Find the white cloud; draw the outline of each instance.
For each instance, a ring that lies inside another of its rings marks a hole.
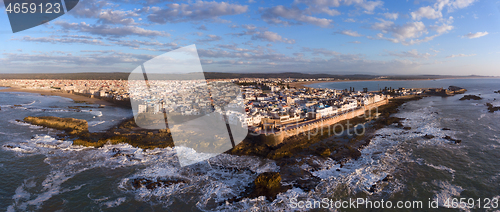
[[[399,13],[383,13],[382,15],[387,19],[391,19],[395,20],[398,19],[399,15]]]
[[[452,9],[461,9],[469,6],[477,0],[456,0],[454,1],[449,1],[448,4]],[[442,1],[444,0],[439,0]]]
[[[247,25],[243,24],[245,25],[241,25],[242,28],[249,30],[255,30],[257,27],[254,25],[253,24]]]
[[[134,35],[151,37],[160,36],[170,36],[170,34],[164,32],[149,30],[135,26],[130,26],[112,27],[108,25],[91,25],[84,22],[78,23],[71,23],[60,21],[56,21],[55,24],[61,26],[65,30],[75,30],[81,32],[86,32],[92,34],[106,36],[120,37],[123,36]]]
[[[28,42],[36,42],[51,43],[55,44],[56,43],[62,43],[73,44],[77,43],[82,44],[88,44],[106,46],[110,46],[103,42],[99,39],[93,38],[89,36],[68,37],[61,37],[57,36],[47,37],[39,37],[23,36],[25,37],[10,39],[13,40],[18,40]]]
[[[446,24],[444,24],[440,26],[431,26],[431,28],[435,30],[438,34],[442,34],[446,33],[451,30],[454,29],[454,26]]]
[[[112,41],[111,43],[122,46],[125,46],[135,48],[139,48],[145,46],[164,47],[175,47],[178,45],[175,43],[164,43],[156,41],[150,41],[130,40],[126,40],[112,39],[108,39]]]
[[[137,17],[140,15],[132,11],[120,11],[106,10],[101,12],[98,16],[99,20],[98,19],[98,23],[111,24],[136,25],[134,24],[136,24],[133,18],[130,17]]]
[[[383,33],[378,33],[375,38],[368,36],[368,38],[373,39],[381,39],[390,41],[396,43],[400,43],[404,45],[410,45],[417,44],[430,41],[439,36],[446,33],[455,28],[448,24],[443,24],[439,26],[435,25],[429,27],[436,32],[436,34],[422,38],[420,37],[429,33],[428,29],[423,22],[419,21],[413,22],[409,22],[405,24],[400,26],[394,24],[394,22],[381,19],[377,19],[381,22],[379,22],[372,24],[372,29],[379,30]],[[389,34],[393,37],[387,37],[383,34]],[[451,23],[453,20],[450,16],[449,22]]]
[[[59,65],[64,64],[70,66],[106,66],[125,63],[139,64],[150,59],[154,58],[154,55],[136,54],[125,53],[112,51],[108,51],[104,52],[92,52],[89,54],[78,55],[74,55],[70,53],[58,52],[49,52],[33,54],[3,54],[8,62],[15,62],[24,63],[28,62],[32,68],[34,63],[38,63],[43,64],[42,67],[51,64]]]
[[[464,37],[471,39],[476,38],[482,37],[487,35],[489,34],[486,30],[485,32],[469,33],[463,36]]]
[[[412,12],[410,13],[413,20],[419,20],[422,18],[433,19],[437,19],[442,17],[442,15],[441,11],[435,9],[429,6],[425,6],[427,7],[422,7],[417,10],[418,11]]]
[[[295,4],[301,3],[305,4],[309,6],[315,6],[332,7],[339,7],[341,3],[341,0],[295,0],[294,3]]]
[[[383,21],[382,19],[382,22],[374,24],[372,28],[380,30],[385,33],[391,33],[391,35],[395,38],[391,40],[396,43],[405,41],[406,39],[417,38],[421,36],[422,34],[426,34],[427,30],[425,26],[422,22],[411,22],[404,24],[406,25],[398,26],[393,24],[395,23],[388,21]],[[382,38],[383,36],[382,37],[379,33],[378,37]]]
[[[323,18],[319,18],[308,15],[307,16],[305,11],[298,8],[299,7],[294,7],[288,8],[281,5],[270,8],[264,9],[261,18],[268,23],[275,24],[292,25],[304,23],[308,23],[322,27],[326,27],[330,25],[333,21],[329,19]],[[297,21],[296,23],[287,21],[282,19],[287,19]]]
[[[79,18],[90,18],[97,17],[101,12],[104,7],[108,4],[106,1],[102,0],[87,0],[83,1],[79,1],[77,5],[70,11],[67,13],[69,14]]]
[[[341,32],[340,33],[342,34],[354,37],[360,37],[363,36],[358,33],[358,32],[350,30],[345,30]]]
[[[334,51],[328,50],[324,48],[312,48],[304,47],[303,46],[302,51],[307,52],[312,52],[312,55],[317,55],[332,56],[336,56],[341,55],[341,53]]]
[[[428,49],[436,53],[437,53],[441,52],[432,48]]]
[[[195,29],[201,30],[208,31],[207,27],[204,25],[202,25],[200,26]]]
[[[459,54],[457,55],[452,55],[445,57],[448,58],[463,57],[469,57],[477,55],[475,54],[468,54],[470,55],[463,54]]]
[[[419,53],[418,50],[414,49],[412,49],[412,50],[400,52],[389,52],[388,55],[393,56],[401,57],[403,58],[408,57],[420,59],[427,59],[432,56],[431,54],[427,53]]]
[[[284,38],[278,34],[274,32],[268,31],[258,31],[260,32],[256,32],[252,37],[253,40],[261,40],[273,42],[281,42],[291,44],[295,43],[295,40],[291,39]]]
[[[421,7],[416,11],[415,12],[411,12],[410,14],[413,20],[419,20],[422,18],[433,19],[437,19],[442,18],[442,10],[446,7],[449,13],[456,9],[461,9],[469,6],[477,0],[437,0],[435,4],[433,6],[429,6]]]
[[[246,5],[232,4],[224,2],[215,2],[196,1],[195,3],[189,4],[179,4],[175,3],[171,4],[166,4],[167,8],[157,8],[153,10],[153,13],[148,16],[149,20],[156,23],[172,23],[192,21],[199,21],[209,19],[214,19],[222,16],[235,15],[245,13],[249,7]]]
[[[218,41],[223,39],[219,36],[215,35],[207,35],[207,38],[203,39],[196,40],[199,42],[205,42]]]
[[[381,7],[383,6],[383,2],[381,1],[363,1],[359,4],[358,4],[360,7],[364,8],[366,13],[370,13],[371,14],[377,7]]]
[[[384,19],[380,19],[376,18],[381,22],[374,23],[372,26],[372,29],[379,30],[385,33],[386,33],[394,26],[394,22],[390,21],[382,20]]]

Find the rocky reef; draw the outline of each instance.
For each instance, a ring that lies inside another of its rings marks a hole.
[[[59,140],[73,140],[73,145],[79,145],[97,148],[109,144],[127,143],[135,147],[146,149],[162,148],[175,146],[172,140],[171,134],[169,129],[151,130],[142,129],[137,126],[133,118],[124,121],[105,132],[100,132],[90,133],[88,130],[88,123],[84,120],[72,118],[62,118],[50,116],[33,117],[29,116],[23,119],[24,122],[39,126],[61,130],[65,132],[57,135]]]
[[[487,108],[488,106],[488,110],[490,113],[494,113],[496,111],[500,111],[500,107],[496,107],[494,106],[490,103],[486,103]]]
[[[265,196],[270,199],[273,200],[275,199],[277,194],[281,192],[282,188],[281,183],[281,177],[280,173],[276,172],[264,172],[266,173],[261,173],[254,181],[255,189],[250,196],[254,196],[256,197],[261,196]]]
[[[481,100],[484,98],[474,95],[466,95],[459,99],[459,100],[463,101],[464,100]]]
[[[151,190],[162,187],[167,187],[174,184],[184,183],[188,183],[188,181],[184,179],[167,179],[157,178],[153,179],[143,178],[132,179],[132,186],[136,189],[138,189],[144,187]]]
[[[66,131],[68,134],[73,135],[79,134],[83,133],[88,132],[88,125],[87,121],[79,119],[71,118],[62,118],[50,116],[46,116],[36,117],[28,116],[23,119],[23,121],[34,125],[40,126],[57,129]]]
[[[455,139],[447,135],[444,137],[442,138],[453,142],[456,144],[458,144],[462,142],[461,140]]]

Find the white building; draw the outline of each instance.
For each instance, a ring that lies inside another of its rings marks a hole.
[[[141,113],[146,113],[147,111],[147,105],[141,104],[142,105],[138,105],[138,111],[139,115]]]

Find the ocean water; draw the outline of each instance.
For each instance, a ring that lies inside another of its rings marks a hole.
[[[427,208],[427,201],[437,200],[440,208],[444,209],[446,198],[500,198],[500,113],[489,113],[484,104],[488,102],[500,106],[500,95],[492,92],[500,89],[500,79],[412,81],[412,86],[407,82],[348,82],[347,88],[354,87],[358,90],[372,86],[397,87],[398,83],[407,85],[401,87],[447,87],[451,85],[461,86],[469,90],[467,94],[481,94],[483,101],[459,101],[460,95],[452,97],[430,97],[404,104],[394,116],[405,118],[403,124],[412,129],[404,130],[395,126],[388,126],[377,131],[371,143],[361,151],[363,155],[357,160],[352,160],[341,166],[336,161],[312,156],[296,160],[309,161],[298,166],[322,179],[315,189],[309,191],[293,188],[278,195],[277,199],[271,202],[261,197],[226,204],[225,200],[237,197],[261,172],[280,171],[274,161],[247,156],[220,155],[205,162],[182,168],[177,165],[176,151],[186,151],[194,157],[200,156],[190,149],[181,147],[147,150],[138,149],[125,144],[105,146],[99,149],[70,146],[71,141],[60,141],[54,138],[57,131],[19,123],[14,120],[31,115],[48,115],[81,118],[97,124],[93,131],[104,130],[132,113],[111,107],[98,109],[102,116],[85,111],[68,110],[68,106],[81,105],[64,98],[22,93],[0,93],[0,208],[9,211],[56,211],[224,211],[294,211],[290,204],[293,199],[314,201],[329,198],[335,200],[347,200],[351,198],[367,198],[374,201],[423,201],[423,209],[411,208],[402,211],[433,211]],[[135,189],[132,185],[132,180],[137,179],[178,179],[184,182],[150,190],[145,188]],[[316,86],[344,89],[346,84],[324,83]],[[376,209],[333,209],[328,211],[371,211]],[[113,157],[116,148],[133,157],[120,156]],[[462,140],[459,145],[442,138],[446,136]],[[475,207],[464,211],[495,211],[499,209],[486,209]],[[433,139],[423,139],[424,134],[433,135]],[[381,181],[388,176],[394,177],[387,182]],[[370,189],[374,184],[379,187],[376,191]]]

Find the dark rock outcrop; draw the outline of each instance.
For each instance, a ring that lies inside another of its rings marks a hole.
[[[496,111],[500,111],[500,107],[496,107],[494,106],[490,103],[486,103],[487,108],[488,106],[488,110],[490,113],[494,113]]]
[[[458,144],[462,142],[461,140],[455,139],[447,135],[444,137],[442,138],[453,142],[456,144]]]
[[[255,189],[252,196],[266,196],[268,199],[273,200],[275,199],[277,194],[281,192],[281,175],[277,172],[264,172],[266,173],[262,173],[254,180],[255,188]]]
[[[261,196],[265,196],[268,200],[272,202],[276,197],[278,193],[285,192],[293,186],[281,186],[281,177],[280,173],[276,172],[265,172],[258,175],[256,179],[248,186],[245,189],[245,190],[236,197],[227,200],[219,203],[219,205],[241,201],[244,198],[255,198]]]
[[[463,101],[464,100],[482,100],[482,98],[478,96],[474,95],[465,95],[465,96],[459,99],[459,100]]]
[[[427,134],[423,136],[423,138],[430,139],[436,138],[435,137],[435,136]]]
[[[163,187],[167,187],[174,184],[185,183],[187,183],[187,181],[183,179],[152,179],[142,178],[139,178],[132,180],[132,186],[136,189],[138,189],[144,187],[150,190],[153,190],[157,188]]]

